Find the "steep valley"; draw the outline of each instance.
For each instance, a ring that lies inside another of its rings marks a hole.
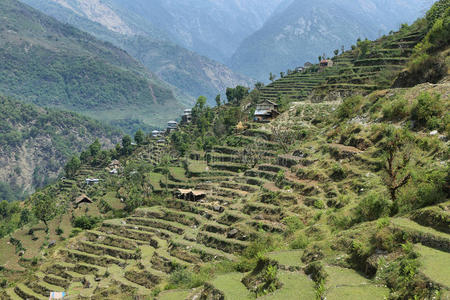
[[[86,145],[93,143],[98,138],[104,146],[111,148],[118,142],[122,134],[119,130],[104,125],[97,121],[68,112],[44,109],[9,98],[0,95],[0,114],[1,118],[0,143],[0,181],[18,189],[18,195],[31,193],[55,180],[62,171],[65,164],[69,158],[85,149]]]

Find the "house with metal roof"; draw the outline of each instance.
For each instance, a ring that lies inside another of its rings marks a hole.
[[[278,108],[278,104],[268,100],[266,100],[262,102],[258,104],[257,103],[256,109],[254,115],[254,121],[259,122],[266,122],[271,120],[279,115]]]

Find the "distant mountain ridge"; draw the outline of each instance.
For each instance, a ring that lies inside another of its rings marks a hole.
[[[209,47],[188,47],[190,51],[183,46],[189,46],[167,30],[166,23],[174,18],[167,11],[167,3],[151,2],[110,0],[106,1],[94,1],[78,0],[74,1],[56,0],[22,0],[26,3],[60,20],[90,33],[99,38],[110,42],[122,48],[167,82],[175,86],[193,98],[203,95],[212,101],[218,93],[224,94],[227,87],[233,87],[237,85],[252,85],[253,81],[247,77],[237,74],[224,65],[197,53],[205,53],[200,51],[195,52],[191,50],[201,50]],[[234,50],[229,50],[230,57]],[[215,55],[208,56],[216,59]],[[215,49],[212,53],[219,53]],[[210,41],[216,43],[219,41]]]
[[[72,110],[104,121],[135,120],[154,126],[163,124],[181,112],[188,98],[175,95],[173,87],[159,79],[156,75],[151,73],[124,51],[107,42],[100,41],[88,34],[45,15],[26,5],[14,0],[5,0],[0,2],[0,68],[0,92],[42,106]]]
[[[78,154],[97,138],[106,146],[111,147],[117,143],[121,135],[120,131],[111,127],[105,126],[99,122],[73,113],[41,108],[34,105],[24,103],[11,98],[0,95],[0,182],[17,188],[26,193],[34,192],[35,188],[44,186],[57,177],[60,173],[68,158],[72,155]]]
[[[333,51],[343,46],[347,49],[356,42],[356,38],[367,38],[372,39],[394,28],[398,28],[401,23],[410,22],[424,14],[425,10],[431,6],[434,0],[414,0],[410,1],[398,0],[338,0],[319,0],[314,2],[303,0],[295,0],[283,9],[279,9],[266,23],[263,27],[245,40],[233,56],[229,64],[233,69],[259,80],[267,81],[269,72],[277,73],[303,65],[307,61],[316,62],[319,55],[325,53],[329,57],[333,56]]]

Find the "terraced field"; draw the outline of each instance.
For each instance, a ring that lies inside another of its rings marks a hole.
[[[384,130],[390,124],[381,117],[380,106],[370,97],[398,93],[393,89],[375,93],[364,99],[364,112],[354,118],[338,122],[334,113],[347,93],[365,93],[385,87],[383,77],[404,68],[412,49],[423,36],[422,32],[396,33],[372,43],[371,51],[362,56],[351,50],[336,58],[334,67],[316,72],[294,73],[272,83],[260,91],[262,99],[277,100],[281,94],[291,99],[290,107],[273,122],[262,124],[244,121],[243,127],[236,127],[234,133],[211,147],[199,147],[179,157],[169,142],[150,140],[122,155],[118,174],[112,174],[106,169],[84,165],[74,179],[64,179],[50,187],[65,213],[51,221],[48,233],[40,222],[27,225],[1,241],[0,248],[0,264],[15,276],[0,293],[0,299],[48,299],[50,291],[63,291],[75,299],[336,299],[384,299],[399,293],[396,278],[406,274],[419,282],[418,286],[444,299],[450,294],[449,270],[450,250],[449,220],[450,202],[441,198],[436,205],[422,204],[420,209],[395,212],[384,211],[395,200],[384,198],[389,193],[382,172],[381,150]],[[448,163],[448,154],[438,156],[449,142],[443,134],[435,138],[427,132],[411,132],[417,139],[417,156],[424,158],[423,165],[431,168]],[[79,216],[94,220],[94,224],[82,230],[73,226]],[[82,194],[89,196],[92,202],[73,205],[74,198]],[[180,127],[181,133],[193,134],[197,125]],[[86,185],[86,177],[101,179],[97,185]],[[281,127],[290,136],[287,142],[276,129]],[[426,85],[430,94],[441,87]],[[410,119],[394,127],[405,128]],[[384,277],[388,271],[397,276]],[[418,202],[420,197],[408,197]],[[442,98],[448,102],[448,93]]]
[[[389,87],[389,80],[384,77],[392,77],[400,72],[406,65],[414,47],[421,41],[425,33],[418,29],[416,32],[399,32],[393,35],[384,37],[372,43],[371,52],[363,58],[358,57],[358,52],[353,51],[349,51],[333,59],[334,63],[333,67],[322,70],[315,68],[301,72],[295,72],[271,83],[261,90],[261,99],[268,100],[276,102],[280,96],[285,96],[292,101],[304,101],[311,95],[330,95],[344,97],[350,94],[358,93],[367,94],[374,90]]]

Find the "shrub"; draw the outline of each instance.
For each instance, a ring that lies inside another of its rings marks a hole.
[[[417,122],[418,127],[425,126],[430,129],[434,129],[438,127],[436,123],[436,119],[433,117],[438,117],[442,114],[444,105],[441,100],[439,94],[431,95],[425,92],[426,93],[421,93],[414,104],[411,117],[413,121]]]
[[[88,216],[84,215],[85,216],[81,216],[74,219],[73,223],[74,227],[80,228],[85,230],[89,230],[95,227],[95,226],[101,219],[97,217]]]
[[[79,228],[73,228],[71,232],[69,237],[71,238],[77,236],[82,230]]]
[[[299,217],[295,216],[288,216],[290,217],[285,217],[282,221],[283,224],[286,225],[287,229],[286,228],[285,234],[288,235],[293,233],[298,230],[303,228],[304,227],[304,223],[303,222]]]
[[[386,196],[375,192],[371,192],[365,197],[361,201],[356,208],[356,217],[359,222],[372,221],[384,216],[388,216],[390,212],[391,203]]]
[[[5,279],[2,279],[0,282],[0,288],[5,289],[7,287],[8,283],[9,282]]]
[[[295,238],[289,245],[291,249],[305,249],[308,245],[309,242],[307,237],[302,233],[299,233]]]
[[[62,235],[64,233],[63,228],[62,230],[59,226],[57,229],[56,227],[55,233],[58,235]]]
[[[171,289],[178,288],[193,288],[197,287],[201,285],[205,282],[196,272],[193,272],[184,268],[179,267],[172,272],[169,278],[169,286]]]
[[[340,163],[335,163],[332,167],[332,172],[330,176],[333,180],[342,180],[346,178],[347,176],[346,172]]]
[[[405,212],[437,204],[446,200],[448,191],[447,187],[450,179],[448,178],[449,167],[442,167],[441,168],[427,169],[417,169],[412,174],[412,180],[407,187],[400,192],[398,197],[399,207],[400,211]]]
[[[285,174],[284,170],[280,170],[277,174],[276,178],[275,179],[275,185],[280,188],[281,188],[285,179]]]
[[[354,242],[353,240],[350,250],[350,261],[353,266],[354,267],[360,270],[367,272],[368,270],[366,266],[367,259],[373,254],[374,250],[370,244],[355,240]]]
[[[384,119],[389,120],[400,120],[409,116],[410,112],[410,110],[408,100],[400,96],[398,96],[393,99],[389,101],[389,100],[383,103],[382,107],[383,115]]]
[[[349,216],[345,215],[340,215],[334,214],[330,216],[329,215],[328,223],[334,226],[335,228],[336,229],[343,230],[347,229],[351,227],[353,223],[353,219]]]
[[[277,241],[275,239],[273,235],[267,234],[259,234],[255,240],[244,250],[243,256],[250,259],[255,258],[261,255],[274,249],[275,245]]]
[[[306,274],[311,276],[312,280],[316,282],[316,283],[320,282],[324,282],[328,276],[322,263],[317,261],[311,263],[305,267],[305,272]]]
[[[394,235],[392,231],[387,227],[382,227],[384,228],[379,229],[375,235],[376,248],[390,252],[392,252],[393,251],[396,245],[396,240]]]
[[[357,112],[362,103],[363,99],[362,95],[357,95],[344,99],[343,103],[338,107],[337,112],[337,117],[342,120],[345,119],[349,118],[355,115]]]
[[[324,209],[325,207],[325,205],[323,201],[319,199],[316,199],[314,202],[314,207],[318,209]]]

